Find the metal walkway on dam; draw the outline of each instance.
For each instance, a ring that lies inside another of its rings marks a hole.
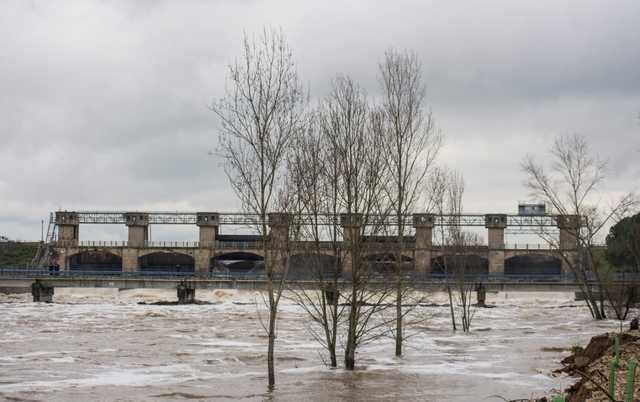
[[[368,227],[394,227],[399,222],[397,217],[377,215],[322,214],[318,215],[271,213],[263,219],[257,214],[208,212],[150,212],[90,211],[56,211],[51,220],[53,225],[35,266],[58,265],[62,271],[101,269],[125,272],[166,271],[185,271],[203,274],[222,269],[238,272],[251,271],[263,264],[264,256],[263,239],[268,243],[268,252],[277,252],[285,241],[290,255],[301,260],[315,247],[314,253],[344,261],[349,260],[349,247],[345,247],[353,236],[363,234],[361,239],[367,248],[366,259],[382,264],[393,263],[393,250],[399,240],[393,236],[365,236]],[[575,233],[580,224],[580,217],[572,215],[543,215],[479,214],[445,215],[417,213],[404,215],[401,220],[412,232],[404,238],[403,261],[411,264],[415,272],[422,273],[438,272],[450,251],[445,247],[437,245],[437,228],[451,226],[486,228],[486,244],[466,248],[462,253],[475,260],[479,271],[486,274],[559,274],[568,272],[568,262],[576,255],[577,245]],[[151,241],[149,237],[149,225],[194,225],[199,229],[198,241],[188,242]],[[127,241],[80,240],[80,227],[85,224],[126,225],[128,233]],[[340,235],[336,241],[315,243],[291,238],[291,228],[312,224],[336,228]],[[510,245],[505,242],[505,231],[515,234],[547,233],[554,244],[538,245]],[[233,235],[220,233],[220,229],[228,225],[255,227],[264,223],[268,227],[266,239],[259,235]]]

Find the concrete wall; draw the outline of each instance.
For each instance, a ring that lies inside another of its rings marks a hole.
[[[342,262],[343,260],[342,270],[343,276],[349,277],[353,274],[354,260],[351,250],[353,246],[360,243],[361,231],[361,227],[362,215],[349,215],[345,214],[341,216],[341,226],[343,230],[343,242],[342,247],[343,251]]]
[[[208,273],[210,270],[211,259],[213,255],[213,250],[205,248],[201,248],[194,251],[195,271],[197,273]]]
[[[215,244],[216,236],[218,231],[218,227],[204,226],[199,227],[199,239],[200,247],[213,247]]]
[[[122,272],[135,272],[139,270],[139,250],[136,248],[123,248],[122,251]]]
[[[505,254],[504,250],[489,250],[488,254],[489,272],[491,274],[500,274],[504,273],[504,268]]]
[[[266,264],[265,266],[270,266],[267,264],[272,264],[273,272],[280,273],[284,272],[287,251],[289,247],[289,236],[290,214],[273,213],[269,215],[269,225],[270,229],[269,238],[269,249]]]
[[[148,239],[148,226],[128,226],[128,244],[133,247],[143,247],[145,243]]]
[[[432,243],[432,227],[426,226],[416,226],[415,231],[415,249],[413,259],[414,257],[415,271],[423,273],[431,273]]]
[[[183,254],[194,258],[195,271],[201,273],[209,272],[211,265],[211,260],[215,257],[232,253],[250,253],[264,257],[262,250],[254,249],[231,249],[217,250],[206,248],[180,248],[171,249],[116,247],[105,247],[103,250],[121,257],[124,272],[134,272],[140,270],[139,258],[146,255],[164,251]],[[504,273],[504,260],[519,255],[546,255],[560,258],[558,250],[512,250],[496,249],[492,250],[487,247],[480,247],[463,252],[467,255],[475,255],[488,259],[490,273]],[[419,244],[425,246],[427,241],[416,238],[416,250],[408,250],[402,255],[414,258],[418,272],[431,272],[432,259],[442,256],[444,252],[439,248],[418,248]],[[59,255],[59,264],[63,270],[68,269],[70,257],[85,250],[95,250],[95,247],[58,247],[54,249]],[[343,252],[344,270],[348,275],[352,272],[352,262],[348,246],[350,236],[360,236],[360,227],[352,227],[344,232],[347,238],[342,248]],[[319,251],[326,255],[333,255],[332,250],[327,249]],[[566,251],[568,256],[575,259],[576,251]],[[369,254],[376,254],[381,251],[373,249]],[[564,272],[568,272],[565,267],[567,263],[563,263]],[[300,254],[294,250],[292,255]]]
[[[68,242],[70,244],[73,242],[77,242],[79,238],[79,225],[58,225],[58,241]]]
[[[573,215],[568,215],[564,216],[560,216],[558,220],[558,226],[560,230],[559,237],[559,247],[562,259],[562,269],[563,273],[570,273],[577,262],[578,254],[578,245],[577,232],[580,226],[580,217]]]

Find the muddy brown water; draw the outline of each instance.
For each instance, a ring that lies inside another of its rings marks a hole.
[[[300,308],[285,299],[282,304],[276,348],[277,362],[277,389],[271,393],[266,393],[266,338],[259,319],[260,296],[250,291],[199,291],[198,298],[215,304],[184,306],[138,305],[139,301],[150,302],[175,299],[175,292],[162,290],[56,289],[55,304],[31,304],[29,295],[0,295],[0,401],[195,401],[222,400],[325,401],[415,400],[430,401],[500,401],[493,394],[515,399],[544,394],[570,385],[574,379],[552,376],[551,372],[566,354],[562,349],[585,343],[593,335],[619,328],[619,323],[612,321],[593,323],[584,305],[574,302],[572,293],[504,293],[487,295],[487,301],[497,307],[476,310],[470,334],[454,333],[450,328],[448,307],[421,307],[415,312],[426,320],[413,330],[402,359],[395,359],[393,339],[380,339],[363,347],[358,354],[358,371],[331,370],[322,363],[326,356],[309,332],[310,320]],[[428,301],[437,304],[446,302],[445,294],[431,294]]]

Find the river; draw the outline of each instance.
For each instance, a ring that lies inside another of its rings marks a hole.
[[[258,317],[258,293],[232,290],[198,291],[198,299],[213,302],[206,305],[172,306],[140,305],[139,301],[175,300],[175,290],[56,289],[54,304],[30,303],[31,295],[0,295],[0,401],[188,401],[201,400],[290,401],[311,400],[350,401],[390,400],[463,401],[499,400],[492,394],[514,399],[538,395],[570,385],[574,380],[564,376],[554,377],[550,373],[567,353],[558,349],[584,344],[592,335],[620,328],[616,321],[593,322],[583,304],[573,301],[573,293],[540,293],[506,292],[487,295],[487,301],[497,307],[476,310],[470,335],[451,332],[448,307],[421,307],[415,312],[426,319],[406,343],[405,355],[401,360],[393,357],[394,345],[392,339],[379,339],[362,347],[358,355],[358,371],[331,370],[322,363],[323,351],[308,333],[309,319],[301,309],[287,299],[282,302],[276,346],[277,389],[271,394],[266,392],[266,338]],[[446,301],[445,294],[431,294],[428,301],[438,304]]]

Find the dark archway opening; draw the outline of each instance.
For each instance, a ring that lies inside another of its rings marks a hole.
[[[321,274],[323,278],[329,278],[334,277],[335,273],[340,271],[338,260],[335,256],[318,254],[297,254],[292,256],[291,255],[288,277],[294,279],[310,279],[319,278]]]
[[[95,250],[93,251],[84,251],[69,257],[69,269],[72,271],[86,271],[109,272],[122,272],[122,258],[110,252],[101,250]]]
[[[193,273],[195,270],[195,262],[193,257],[185,254],[170,252],[156,252],[139,257],[140,271],[145,272],[178,273]]]
[[[431,259],[431,272],[435,275],[444,275],[446,267],[448,275],[454,275],[457,273],[462,273],[466,276],[483,275],[488,275],[489,269],[488,259],[477,255],[447,255],[438,257]]]
[[[364,260],[372,271],[382,274],[386,274],[395,273],[397,257],[395,253],[389,252],[383,253],[369,254],[364,256]],[[413,259],[403,255],[401,259],[402,263],[401,268],[403,272],[409,272],[413,271],[414,267]]]
[[[538,254],[529,254],[527,255],[520,255],[505,259],[505,266],[504,264],[505,275],[560,275],[562,271],[561,266],[561,262],[559,258],[551,256]]]
[[[233,275],[256,274],[264,274],[264,261],[263,257],[256,254],[244,252],[234,252],[213,257],[211,263],[211,272],[215,272],[228,273]]]

